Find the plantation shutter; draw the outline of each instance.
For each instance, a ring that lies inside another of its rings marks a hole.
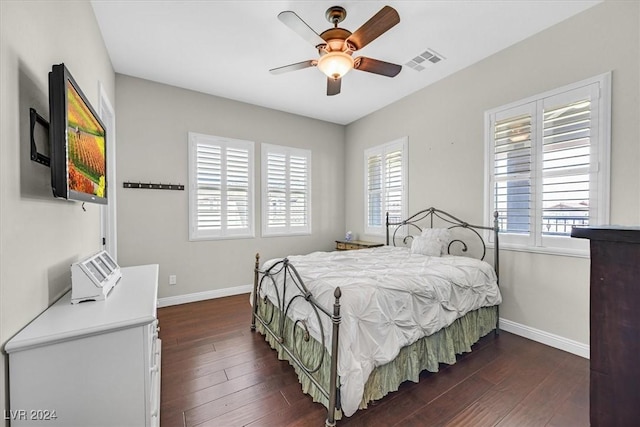
[[[263,196],[263,235],[307,234],[311,232],[310,214],[311,210],[311,151],[267,144],[262,144]]]
[[[226,172],[227,183],[226,190],[227,228],[230,230],[243,230],[247,229],[251,215],[249,211],[250,205],[249,168],[249,153],[247,149],[240,149],[228,147],[226,151],[227,157],[226,165],[227,167]]]
[[[368,205],[367,211],[368,213],[368,220],[367,222],[369,227],[381,227],[383,224],[383,210],[382,206],[383,196],[383,188],[382,184],[383,178],[383,169],[382,154],[374,154],[368,157],[367,164],[368,177],[367,181]]]
[[[299,156],[291,155],[290,160],[289,176],[290,190],[290,224],[292,228],[300,227],[305,228],[309,226],[309,169],[308,158],[304,156]]]
[[[197,179],[196,180],[196,228],[201,231],[218,232],[222,229],[222,147],[206,144],[196,144]]]
[[[584,254],[587,248],[583,243],[570,238],[572,228],[606,224],[608,220],[609,159],[610,147],[609,135],[610,125],[610,75],[606,74],[534,97],[513,106],[502,107],[486,113],[488,172],[487,188],[491,198],[491,214],[497,209],[502,243],[520,248],[532,248],[553,253]]]
[[[283,153],[267,153],[267,177],[266,181],[267,189],[267,201],[266,205],[267,213],[267,228],[286,228],[287,222],[287,186],[286,155]]]
[[[388,213],[390,222],[398,222],[406,218],[406,208],[407,140],[403,139],[370,149],[365,152],[365,164],[366,218],[365,232],[372,234],[379,234],[384,232],[386,214]]]
[[[402,149],[396,149],[386,154],[385,162],[385,212],[388,213],[390,222],[398,222],[403,220],[403,199],[404,195],[403,174]]]
[[[494,210],[498,211],[500,219],[500,228],[502,232],[528,235],[531,231],[532,215],[532,178],[533,166],[532,135],[534,131],[532,120],[532,105],[524,106],[503,112],[496,116],[493,129],[493,182],[493,196]]]
[[[589,224],[590,210],[591,132],[592,102],[587,98],[568,103],[555,104],[553,99],[544,100],[542,162],[542,235],[560,235],[569,236],[574,225],[585,226]]]
[[[252,168],[253,142],[243,141],[190,133],[189,137],[190,155],[190,240],[215,238],[253,237],[253,173]]]

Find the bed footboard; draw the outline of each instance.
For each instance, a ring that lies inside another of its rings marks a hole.
[[[285,258],[275,263],[265,270],[260,270],[260,256],[256,253],[254,272],[254,286],[252,296],[252,315],[251,330],[255,332],[257,321],[261,324],[263,330],[277,341],[279,348],[287,354],[290,361],[294,363],[328,401],[326,426],[330,427],[335,426],[336,416],[336,410],[340,410],[339,388],[337,371],[338,361],[338,349],[339,329],[341,321],[340,310],[341,291],[339,287],[335,289],[334,294],[335,299],[332,311],[319,304],[311,293],[306,287],[294,266]],[[329,383],[328,387],[320,383],[313,374],[319,370],[324,360],[324,352],[320,355],[319,360],[311,367],[302,360],[300,347],[310,340],[309,328],[305,319],[293,319],[294,325],[287,337],[285,330],[285,319],[292,311],[293,304],[309,304],[321,330],[320,339],[323,348],[326,348],[324,328],[322,318],[329,318],[331,326],[331,351]],[[271,301],[271,312],[267,309],[261,314],[260,306],[268,307],[266,303],[267,297],[259,297],[263,289],[271,287],[277,301]],[[280,314],[275,322],[274,310],[278,310]]]

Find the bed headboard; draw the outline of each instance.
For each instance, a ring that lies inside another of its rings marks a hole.
[[[416,213],[401,222],[391,222],[387,212],[386,221],[386,244],[396,246],[400,245],[410,246],[414,236],[420,235],[425,228],[446,228],[451,230],[452,236],[446,252],[452,255],[462,255],[473,256],[483,260],[486,254],[486,243],[483,235],[485,230],[493,232],[495,248],[494,261],[496,265],[496,272],[498,267],[498,213],[494,213],[494,227],[473,225],[461,220],[445,211],[432,207]]]

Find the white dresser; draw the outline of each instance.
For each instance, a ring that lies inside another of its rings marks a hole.
[[[4,417],[11,419],[11,426],[39,425],[74,427],[106,426],[123,427],[159,426],[161,342],[157,334],[157,303],[158,265],[141,266],[122,268],[122,279],[106,300],[87,302],[71,305],[71,291],[45,311],[6,344],[5,349],[9,356],[10,409]]]

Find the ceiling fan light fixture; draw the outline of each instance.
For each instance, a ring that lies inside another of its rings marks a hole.
[[[322,56],[318,60],[317,67],[327,76],[334,79],[342,78],[344,75],[354,67],[354,60],[351,55],[341,51],[330,52]]]

